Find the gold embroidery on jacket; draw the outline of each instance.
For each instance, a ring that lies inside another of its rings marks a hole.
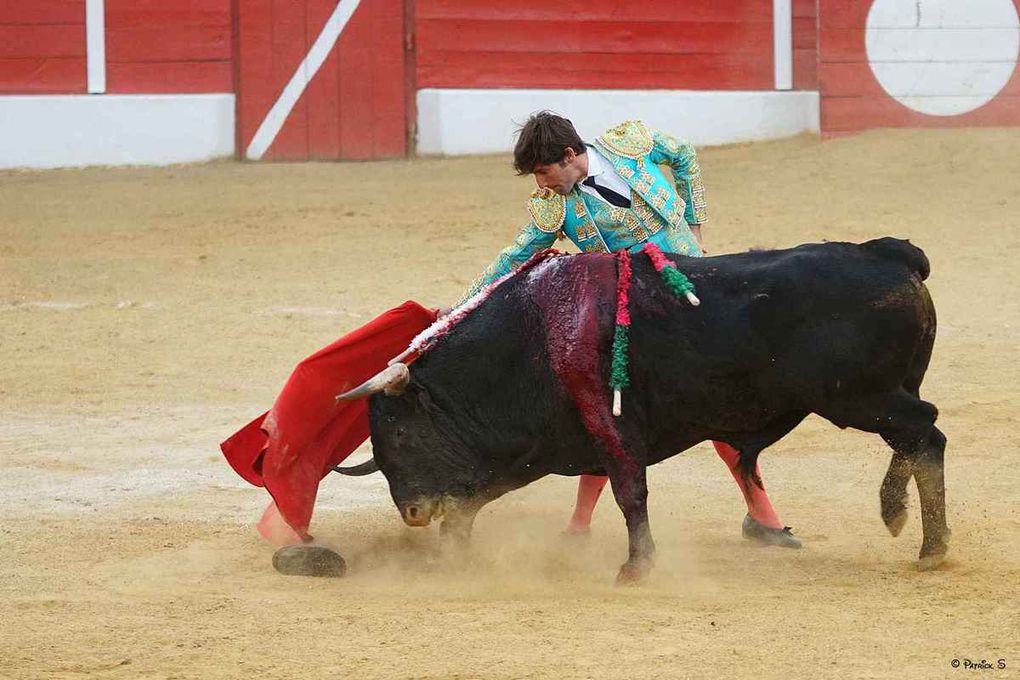
[[[580,190],[576,190],[574,198],[574,216],[578,219],[577,230],[577,234],[578,240],[584,240],[592,238],[597,235],[597,228],[589,215],[582,198]]]
[[[613,223],[620,225],[627,230],[636,242],[641,243],[647,240],[649,235],[644,226],[632,210],[614,206],[608,206],[608,212],[609,216]]]
[[[636,159],[648,154],[652,150],[654,143],[651,132],[640,120],[630,120],[608,130],[595,141],[613,153],[624,157]]]
[[[558,194],[547,187],[546,189],[536,189],[532,194],[528,202],[528,209],[538,229],[546,233],[555,233],[560,230],[564,222],[566,214],[566,204],[565,197]]]
[[[697,224],[704,224],[708,219],[707,202],[705,196],[705,190],[700,173],[691,177],[693,208]]]
[[[682,200],[686,203],[690,201],[690,192],[688,188],[688,183],[682,179],[676,183],[678,194]]]
[[[632,210],[643,222],[646,229],[649,235],[653,235],[659,232],[663,227],[663,221],[661,217],[651,209],[642,197],[635,192],[632,196]]]

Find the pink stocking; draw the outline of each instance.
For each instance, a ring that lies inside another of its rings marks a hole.
[[[574,513],[568,525],[567,531],[571,533],[584,533],[589,531],[593,512],[599,498],[608,480],[607,476],[582,475],[579,480],[576,503]]]
[[[738,468],[739,454],[736,449],[722,442],[714,441],[713,443],[717,453],[730,470],[744,497],[749,515],[761,524],[769,528],[783,528],[783,524],[780,520],[769,499],[764,489],[757,486],[752,480],[744,481]],[[761,479],[760,468],[756,465],[755,474]]]
[[[739,453],[732,447],[722,442],[713,442],[717,453],[730,470],[744,497],[749,514],[762,525],[771,528],[780,528],[784,526],[764,490],[752,482],[744,483],[738,468]],[[594,509],[609,478],[603,476],[581,475],[579,482],[575,509],[567,530],[573,533],[583,533],[589,530]],[[756,467],[755,473],[761,478],[760,467]]]

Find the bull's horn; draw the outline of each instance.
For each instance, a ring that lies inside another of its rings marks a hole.
[[[373,457],[367,461],[357,465],[347,467],[333,466],[332,470],[338,473],[348,476],[363,476],[371,474],[380,470]]]
[[[409,381],[409,372],[406,364],[398,363],[388,367],[356,388],[336,396],[336,400],[351,400],[368,396],[383,391],[390,396],[402,394]]]

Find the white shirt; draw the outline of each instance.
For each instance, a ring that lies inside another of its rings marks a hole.
[[[588,160],[588,174],[586,178],[594,178],[595,183],[626,197],[629,201],[632,197],[630,186],[617,173],[609,160],[604,156],[593,146],[586,145]],[[596,189],[580,182],[576,185],[580,190],[606,203]]]

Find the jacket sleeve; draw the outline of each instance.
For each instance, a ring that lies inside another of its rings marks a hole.
[[[649,155],[653,163],[669,165],[672,170],[678,194],[686,203],[684,218],[688,224],[704,224],[708,219],[707,205],[700,167],[694,147],[685,140],[679,140],[658,130],[652,130],[653,148]]]
[[[556,232],[549,233],[540,229],[532,219],[520,232],[511,245],[501,251],[496,257],[494,262],[487,267],[479,278],[473,282],[466,293],[456,305],[460,305],[487,285],[519,267],[529,259],[532,255],[553,245],[557,236]]]

